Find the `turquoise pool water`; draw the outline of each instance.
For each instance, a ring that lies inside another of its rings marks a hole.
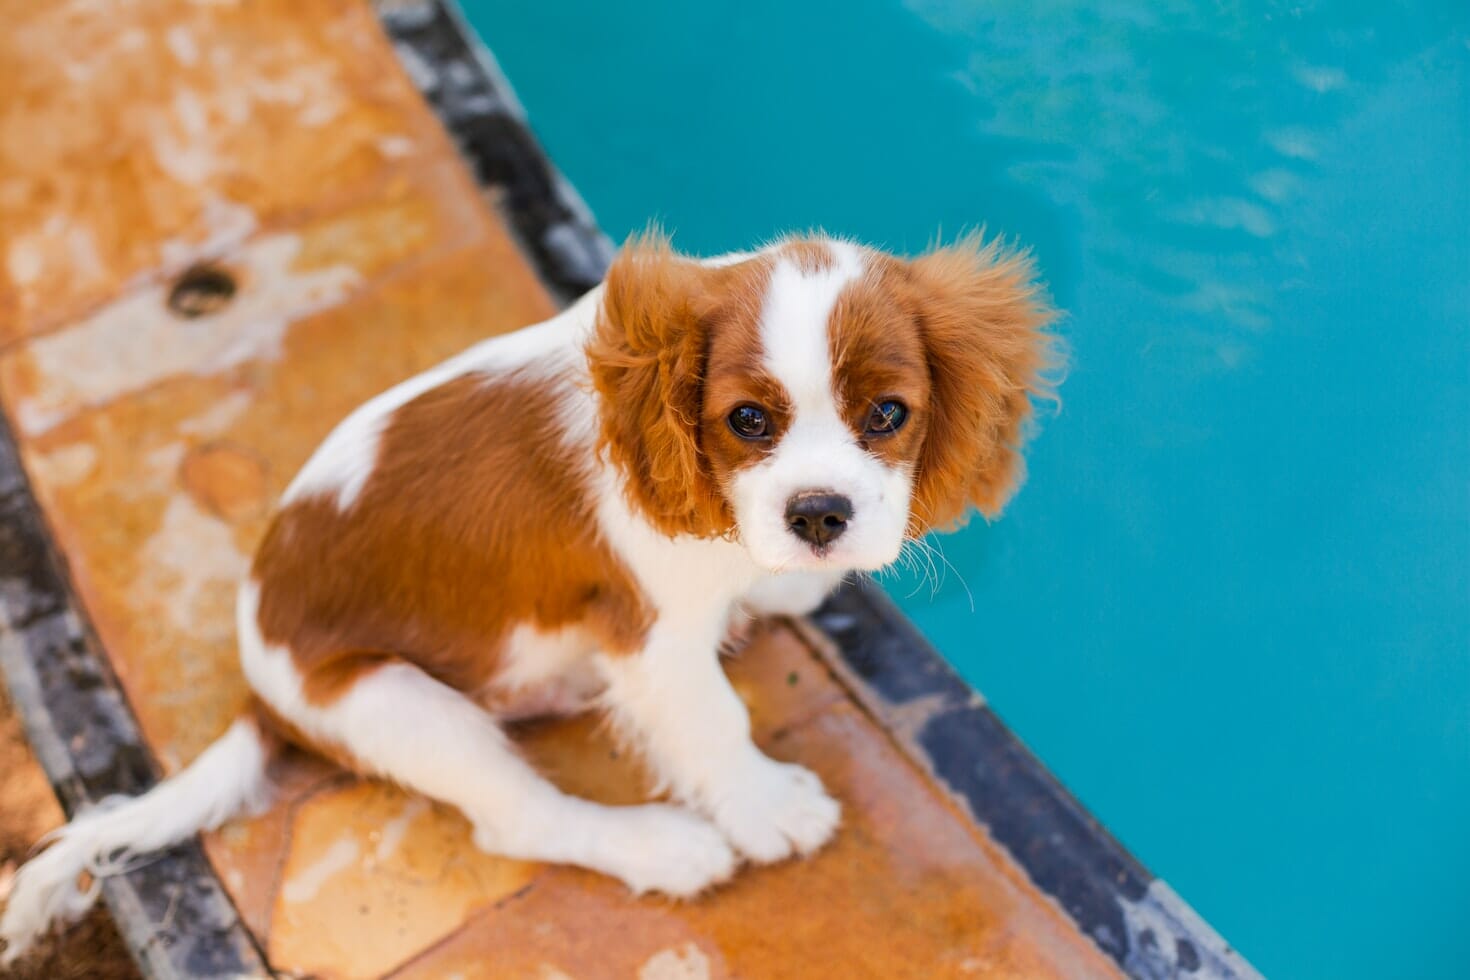
[[[1032,245],[1061,307],[1074,358],[1061,415],[1047,419],[1031,451],[1031,480],[1002,520],[943,540],[951,570],[936,591],[912,579],[889,582],[909,614],[1104,823],[1272,977],[1465,977],[1470,949],[1470,6],[1443,4],[1184,3],[1125,0],[959,3],[952,0],[615,4],[544,0],[535,4],[470,2],[470,19],[498,54],[551,153],[616,239],[657,216],[694,252],[741,248],[781,230],[820,226],[902,250],[980,222]]]

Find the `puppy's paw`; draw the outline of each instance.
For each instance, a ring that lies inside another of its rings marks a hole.
[[[689,810],[665,804],[612,807],[574,799],[569,810],[552,811],[522,820],[477,822],[471,839],[482,851],[510,858],[572,864],[620,879],[635,893],[658,892],[678,898],[688,898],[732,876],[740,860],[716,826]]]
[[[634,893],[657,892],[678,898],[689,898],[730,877],[736,869],[738,858],[717,828],[706,820],[685,809],[661,804],[625,808],[629,826],[627,834],[607,840],[607,872],[621,879]]]
[[[820,779],[806,768],[757,756],[747,765],[741,778],[732,781],[711,808],[715,823],[740,853],[758,863],[776,862],[795,854],[809,854],[820,848],[832,837],[840,821],[840,805],[825,792]]]

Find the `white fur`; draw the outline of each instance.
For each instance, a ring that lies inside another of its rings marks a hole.
[[[735,655],[753,638],[757,619],[782,616],[791,617],[805,616],[816,610],[845,576],[842,570],[780,573],[761,579],[743,595],[732,609],[730,621],[720,648],[721,655]]]
[[[815,611],[840,582],[846,573],[841,569],[786,573],[763,578],[741,597],[740,604],[748,614],[759,617],[780,616],[803,616]]]
[[[782,383],[791,399],[792,419],[767,458],[740,471],[732,481],[731,498],[742,539],[758,563],[769,569],[880,569],[898,558],[907,524],[912,481],[907,470],[891,467],[859,446],[837,399],[830,352],[830,316],[843,290],[863,275],[867,264],[859,247],[845,242],[829,242],[836,261],[830,270],[804,273],[792,262],[781,259],[774,269],[760,320],[766,368]],[[815,491],[839,493],[851,500],[853,512],[845,532],[821,554],[789,532],[785,515],[787,501],[796,494]]]
[[[0,927],[5,946],[0,965],[8,965],[20,957],[53,922],[75,921],[95,903],[102,877],[126,869],[130,858],[172,845],[204,829],[212,829],[239,812],[263,805],[269,788],[265,776],[265,753],[254,723],[240,719],[184,770],[136,798],[111,797],[87,810],[47,838],[48,846],[17,873]],[[78,878],[84,871],[94,876],[86,889],[78,888]]]

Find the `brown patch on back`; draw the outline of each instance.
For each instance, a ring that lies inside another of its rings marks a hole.
[[[570,385],[557,379],[495,379],[473,374],[455,378],[402,406],[390,417],[380,440],[377,466],[352,507],[339,512],[334,494],[315,495],[290,504],[275,517],[256,555],[253,574],[260,585],[259,625],[266,642],[291,649],[310,700],[328,703],[362,674],[395,659],[407,661],[460,691],[477,691],[493,677],[503,640],[520,623],[549,631],[578,624],[609,653],[634,649],[651,619],[634,580],[598,535],[593,507],[556,415],[559,398],[573,395]]]

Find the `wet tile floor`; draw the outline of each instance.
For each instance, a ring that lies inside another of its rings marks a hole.
[[[246,699],[234,660],[232,596],[273,500],[332,424],[365,398],[485,336],[543,319],[555,307],[400,68],[369,7],[359,1],[120,4],[104,17],[79,0],[14,7],[0,46],[0,232],[0,396],[56,542],[154,753],[173,772],[222,731]],[[455,812],[298,754],[280,760],[274,809],[210,835],[206,850],[223,883],[276,970],[323,977],[1113,976],[1112,966],[903,755],[830,674],[806,633],[776,625],[729,667],[769,753],[812,766],[846,806],[837,841],[813,860],[752,871],[695,903],[633,898],[613,882],[579,871],[481,855]],[[522,728],[522,746],[565,788],[614,803],[647,797],[638,768],[587,718]],[[217,310],[191,318],[169,308],[177,277],[202,261],[226,272],[237,289]]]

